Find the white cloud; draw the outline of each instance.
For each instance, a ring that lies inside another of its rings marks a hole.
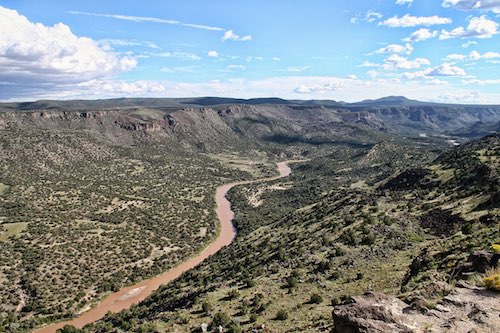
[[[491,59],[500,58],[500,53],[498,52],[487,52],[481,55],[479,52],[475,51],[471,51],[468,56],[475,60],[482,59]]]
[[[174,68],[167,67],[163,67],[159,70],[162,72],[169,73],[181,72],[188,73],[192,73],[198,67],[194,66],[182,66],[180,67],[172,67]]]
[[[229,70],[246,70],[246,66],[242,65],[238,65],[232,64],[233,65],[228,65],[226,68]]]
[[[113,46],[116,47],[126,47],[143,46],[154,49],[159,49],[159,46],[154,43],[146,41],[131,40],[115,39],[102,39],[97,41],[98,43],[102,48],[110,50]]]
[[[202,59],[201,57],[195,54],[182,52],[161,52],[157,53],[152,53],[148,55],[165,58],[174,58],[186,61],[198,61]]]
[[[381,73],[379,71],[375,70],[370,70],[365,73],[370,76],[373,79],[377,78]]]
[[[99,46],[97,42],[87,37],[79,37],[73,34],[69,27],[61,23],[50,26],[46,26],[40,23],[33,23],[17,12],[0,6],[0,82],[7,82],[15,85],[19,84],[36,85],[37,83],[54,84],[77,83],[105,77],[134,68],[137,64],[136,59],[131,57],[120,57],[106,49]]]
[[[413,69],[419,68],[423,65],[430,65],[430,61],[425,58],[417,58],[413,60],[409,60],[405,57],[395,54],[394,54],[384,59],[384,63],[381,67],[385,70]]]
[[[129,96],[131,95],[136,96],[142,96],[145,94],[154,94],[163,93],[167,90],[162,84],[155,82],[142,80],[138,81],[129,82],[121,81],[105,81],[95,80],[80,85],[81,88],[92,88],[92,90],[106,93],[111,94],[115,96],[122,96],[124,95]]]
[[[495,13],[500,13],[500,0],[444,0],[441,6],[448,8],[454,8],[467,11],[476,10],[487,11],[491,11]]]
[[[459,27],[454,29],[450,31],[443,30],[440,35],[439,39],[460,38],[490,38],[494,35],[498,33],[498,23],[489,19],[485,15],[478,17],[474,17],[470,20],[468,25],[466,29]]]
[[[451,92],[446,92],[439,95],[437,99],[439,102],[448,103],[476,103],[480,102],[481,98],[481,97],[480,93],[476,91],[472,91],[462,90],[463,91]]]
[[[408,54],[408,55],[412,53],[414,49],[411,44],[402,45],[396,44],[391,44],[387,46],[386,46],[375,51],[375,53],[379,54],[396,53],[402,54],[403,53]]]
[[[426,28],[422,28],[414,32],[408,37],[403,40],[403,41],[408,42],[418,42],[426,40],[432,38],[436,37],[438,35],[438,31],[432,31]]]
[[[462,44],[462,46],[463,48],[467,48],[473,45],[477,45],[479,44],[475,41],[468,41]]]
[[[427,68],[421,71],[409,72],[403,73],[402,77],[405,79],[411,80],[428,78],[432,78],[438,76],[444,76],[444,77],[448,76],[452,77],[453,76],[465,76],[466,72],[462,69],[458,67],[448,63],[444,63],[439,66],[431,68]]]
[[[482,54],[481,54],[477,51],[473,50],[475,51],[471,51],[468,55],[464,54],[451,54],[447,56],[444,60],[447,61],[456,61],[454,62],[469,60],[477,61],[478,60],[485,60],[496,59],[500,58],[500,52],[486,52]]]
[[[450,84],[446,81],[441,80],[437,79],[431,79],[425,82],[432,85],[448,85]]]
[[[486,85],[493,85],[500,84],[500,79],[489,79],[485,80],[475,79],[472,79],[468,80],[462,80],[462,83],[465,84],[469,84]]]
[[[400,5],[406,5],[410,6],[413,2],[415,0],[396,0],[395,4]]]
[[[383,17],[383,14],[380,13],[372,10],[368,10],[365,14],[361,13],[357,14],[356,16],[351,18],[350,21],[353,24],[355,24],[360,20],[368,22],[374,22],[374,21]]]
[[[399,18],[397,15],[384,21],[379,23],[378,25],[382,25],[392,27],[413,27],[422,25],[423,26],[439,25],[444,24],[448,24],[452,23],[452,19],[448,18],[436,16],[420,17],[412,16],[407,14]]]
[[[426,76],[465,76],[466,72],[462,69],[456,66],[454,66],[448,63],[444,63],[439,66],[433,68],[428,71],[427,70]]]
[[[252,37],[249,35],[243,36],[241,37],[233,32],[233,30],[227,30],[222,38],[222,41],[230,40],[237,41],[248,41],[252,40]]]
[[[280,61],[281,59],[278,57],[273,57],[272,60],[276,61]]]
[[[462,61],[466,59],[467,59],[467,55],[461,54],[450,54],[443,60],[445,61],[449,61],[453,62]]]
[[[224,31],[225,29],[219,27],[197,24],[185,23],[175,20],[164,19],[153,17],[132,16],[128,15],[106,14],[94,13],[74,11],[69,11],[68,13],[76,15],[82,15],[98,17],[102,17],[111,18],[128,21],[137,22],[145,22],[158,23],[172,25],[176,25],[198,29],[214,31]]]
[[[258,61],[263,61],[264,59],[263,57],[259,56],[248,56],[246,59],[247,62]]]
[[[209,57],[218,58],[219,55],[217,51],[213,50],[209,50],[207,54]]]
[[[384,16],[380,13],[372,10],[370,10],[366,13],[365,18],[365,20],[368,22],[372,22],[383,17]]]
[[[364,61],[364,62],[356,66],[359,67],[378,67],[379,65],[375,63],[368,61]]]
[[[290,66],[292,67],[288,67],[287,70],[289,72],[302,72],[310,68],[310,66]]]
[[[310,86],[306,85],[301,85],[293,90],[295,93],[306,94],[315,94],[319,93],[321,94],[329,92],[338,91],[344,88],[344,84],[340,82],[330,82],[319,86],[317,85]]]

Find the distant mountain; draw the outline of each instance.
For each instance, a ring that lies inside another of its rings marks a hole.
[[[362,106],[366,107],[371,106],[414,106],[431,105],[435,105],[436,103],[421,102],[416,100],[411,100],[403,96],[389,96],[378,99],[374,100],[368,99],[360,102],[354,103],[350,103],[349,106]]]

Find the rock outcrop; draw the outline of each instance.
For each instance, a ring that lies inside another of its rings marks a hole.
[[[455,288],[452,293],[446,296],[437,304],[429,304],[417,301],[410,305],[395,297],[380,293],[368,293],[362,296],[355,296],[341,305],[335,307],[333,312],[334,332],[341,333],[414,332],[455,332],[459,333],[480,332],[500,332],[500,321],[499,294],[479,288],[472,287],[462,283],[461,288]]]

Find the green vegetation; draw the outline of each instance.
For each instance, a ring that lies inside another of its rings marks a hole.
[[[498,194],[497,189],[490,187],[498,181],[496,158],[472,160],[466,157],[478,151],[487,151],[489,156],[498,151],[499,137],[491,137],[459,148],[458,153],[447,153],[433,162],[422,163],[406,161],[409,168],[381,179],[380,169],[365,168],[366,153],[373,157],[378,150],[359,150],[359,157],[346,156],[346,160],[318,157],[296,165],[290,178],[264,184],[254,184],[237,188],[229,194],[235,208],[239,235],[233,244],[183,276],[176,285],[165,286],[140,305],[93,326],[92,331],[112,322],[135,320],[138,329],[142,323],[154,323],[165,331],[192,329],[208,319],[197,311],[193,298],[213,304],[214,312],[224,312],[234,322],[240,322],[244,331],[264,323],[270,330],[312,332],[331,329],[331,305],[349,297],[371,290],[393,293],[409,300],[424,297],[429,304],[435,304],[434,298],[445,291],[428,293],[427,285],[438,286],[452,278],[454,267],[464,262],[472,251],[487,249],[500,238],[498,223],[498,205],[490,199]],[[346,168],[364,178],[371,189],[351,189],[352,177],[339,178],[324,174],[343,174],[334,168]],[[488,170],[476,174],[475,185],[469,187],[470,179],[464,178],[463,168]],[[245,198],[258,191],[263,203],[256,207]],[[187,325],[174,324],[172,320],[178,316],[190,319]],[[235,289],[240,289],[238,298],[230,300],[226,297]],[[441,175],[450,167],[457,170],[444,180]],[[462,225],[474,225],[468,234],[462,233]],[[255,280],[255,286],[247,288],[247,279]],[[277,320],[279,311],[287,314],[287,318]],[[313,173],[309,171],[321,162],[322,167]],[[384,153],[380,158],[393,159],[393,155]],[[451,164],[460,159],[465,160],[460,164]],[[322,182],[315,180],[318,173]],[[415,260],[424,264],[416,266]]]
[[[236,105],[213,108],[172,110],[139,108],[117,111],[26,112],[1,114],[0,147],[0,183],[10,185],[0,193],[0,219],[2,230],[0,247],[0,307],[0,331],[23,332],[46,322],[72,317],[94,303],[106,293],[161,272],[201,250],[217,235],[218,223],[214,211],[214,189],[221,184],[275,174],[275,161],[287,159],[305,160],[292,166],[294,172],[288,178],[236,187],[227,195],[233,204],[238,235],[234,242],[171,284],[162,287],[142,303],[118,314],[108,314],[105,319],[83,330],[89,332],[162,332],[198,330],[204,322],[214,329],[219,325],[234,333],[265,325],[272,331],[314,332],[331,330],[331,305],[345,298],[371,290],[395,293],[410,300],[428,296],[425,286],[452,279],[454,265],[462,263],[472,251],[498,243],[498,190],[499,150],[498,135],[465,145],[434,158],[448,147],[442,138],[402,138],[365,115],[319,107],[251,106]]]

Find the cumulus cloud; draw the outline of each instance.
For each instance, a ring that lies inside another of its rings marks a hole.
[[[80,84],[78,88],[85,90],[96,91],[100,93],[105,93],[109,96],[141,96],[153,94],[160,94],[165,92],[166,90],[165,86],[158,82],[142,80],[129,82],[123,81],[95,80]]]
[[[218,58],[219,55],[217,51],[213,50],[209,50],[207,54],[209,57]]]
[[[391,27],[404,27],[427,26],[436,25],[449,24],[453,22],[450,18],[440,17],[435,15],[431,16],[423,17],[425,16],[418,17],[407,14],[401,17],[395,16],[379,23],[378,25],[381,25]]]
[[[453,65],[449,63],[444,63],[436,67],[428,68],[423,70],[414,72],[409,72],[403,73],[403,78],[411,80],[425,78],[442,76],[445,77],[463,76],[467,75],[465,71],[461,68]]]
[[[473,45],[478,45],[478,43],[474,41],[468,41],[462,44],[463,49],[464,48],[467,48]]]
[[[426,75],[429,76],[465,76],[466,72],[462,69],[456,66],[452,65],[448,63],[444,63],[439,66],[431,69],[427,71]]]
[[[480,101],[481,100],[481,96],[479,92],[475,91],[459,91],[457,92],[446,92],[438,96],[438,101],[446,103],[476,103]]]
[[[485,52],[484,54],[480,54],[480,53],[476,51],[472,51],[469,53],[469,57],[474,60],[485,59],[491,59],[500,58],[500,53],[498,52]]]
[[[310,94],[323,93],[341,90],[343,87],[344,89],[344,84],[340,82],[330,82],[319,86],[317,85],[311,86],[305,85],[301,85],[293,90],[295,93],[306,94]]]
[[[422,28],[414,32],[408,37],[403,40],[403,41],[408,42],[418,42],[433,38],[437,36],[438,35],[438,31],[432,31],[426,28]]]
[[[0,6],[0,82],[5,82],[14,85],[35,86],[40,83],[47,86],[60,84],[77,83],[103,78],[107,76],[132,69],[137,65],[136,59],[126,56],[120,57],[102,47],[95,41],[86,37],[79,37],[73,34],[69,27],[62,23],[59,23],[49,27],[39,23],[33,23],[17,12]]]
[[[358,65],[357,67],[378,67],[378,64],[368,61],[364,61],[364,62]]]
[[[500,58],[500,52],[486,52],[482,54],[477,51],[473,50],[475,51],[472,51],[468,54],[452,54],[448,55],[445,59],[447,61],[456,61],[475,60],[473,61],[479,60],[486,59],[484,60],[496,59]]]
[[[442,2],[442,6],[448,8],[454,8],[467,11],[477,10],[486,11],[491,11],[495,13],[500,13],[500,0],[445,0]]]
[[[430,61],[425,58],[417,58],[413,60],[409,60],[405,57],[401,56],[397,54],[394,54],[384,59],[384,63],[381,67],[385,70],[413,69],[419,68],[423,65],[430,65]]]
[[[406,5],[410,6],[413,2],[415,0],[396,0],[395,4],[396,3],[398,5]]]
[[[461,54],[450,54],[443,60],[448,61],[455,62],[462,61],[467,59],[467,55]]]
[[[438,38],[442,40],[453,38],[491,38],[493,35],[498,34],[498,23],[494,21],[489,19],[485,15],[478,17],[473,17],[469,22],[467,28],[459,27],[454,29],[450,31],[443,30]]]
[[[442,86],[450,84],[446,81],[441,80],[437,79],[430,79],[425,83],[432,85],[440,85]]]
[[[368,22],[374,22],[374,21],[383,17],[383,15],[382,13],[371,10],[368,10],[365,14],[361,13],[357,14],[356,16],[351,18],[350,21],[353,24],[357,23],[359,19],[360,20]]]
[[[252,40],[252,36],[248,35],[242,36],[240,36],[234,33],[233,30],[227,30],[224,34],[222,38],[222,41],[232,40],[235,41],[248,41]]]
[[[402,45],[396,44],[390,44],[390,45],[380,48],[375,51],[375,53],[379,54],[396,53],[400,54],[404,53],[408,55],[412,53],[414,49],[411,44]]]

